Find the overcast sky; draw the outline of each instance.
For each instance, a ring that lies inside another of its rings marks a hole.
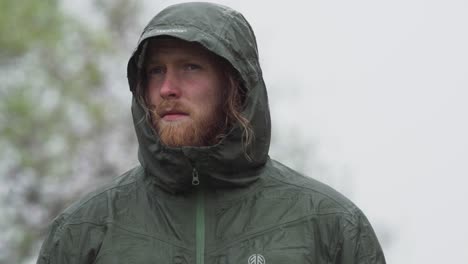
[[[222,1],[244,13],[256,32],[266,81],[270,88],[273,122],[295,126],[318,143],[319,157],[329,164],[346,165],[353,179],[352,199],[361,207],[375,226],[389,229],[391,240],[385,251],[389,263],[411,264],[430,263],[460,263],[468,258],[468,205],[467,179],[468,173],[468,47],[468,1],[362,1]]]
[[[277,140],[288,140],[283,131],[294,131],[293,141],[297,136],[313,147],[317,154],[314,158],[343,175],[339,180],[325,178],[320,175],[311,175],[329,184],[349,196],[366,214],[385,243],[385,252],[388,263],[408,264],[459,263],[468,259],[468,205],[467,179],[468,173],[468,103],[468,0],[433,1],[411,0],[373,1],[296,1],[245,1],[215,1],[240,10],[251,24],[257,36],[262,67],[269,94],[273,122]],[[183,1],[145,1],[146,7],[141,15],[143,25],[164,6]],[[272,149],[272,157],[281,156],[280,149]]]
[[[455,263],[468,259],[468,232],[466,226],[468,222],[468,195],[466,191],[468,171],[468,126],[467,122],[468,104],[468,1],[281,1],[276,4],[256,3],[253,7],[247,4],[231,4],[243,11],[256,29],[267,82],[286,95],[294,95],[287,107],[277,108],[274,103],[282,98],[271,98],[275,122],[294,123],[319,141],[319,151],[329,164],[347,164],[353,178],[352,198],[365,212],[374,224],[390,229],[392,242],[385,251],[389,263]]]

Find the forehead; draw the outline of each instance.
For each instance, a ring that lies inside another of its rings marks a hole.
[[[190,42],[182,40],[176,38],[164,37],[149,40],[147,52],[147,57],[153,59],[160,56],[169,55],[181,57],[187,56],[195,58],[212,60],[216,60],[216,55],[209,51],[200,44],[195,42]]]

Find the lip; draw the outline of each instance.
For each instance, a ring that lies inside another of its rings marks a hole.
[[[162,119],[166,121],[176,121],[184,118],[188,116],[188,114],[181,112],[174,112],[170,111],[166,113],[165,112],[162,116]]]

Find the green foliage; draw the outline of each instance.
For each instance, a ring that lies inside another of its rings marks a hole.
[[[86,30],[76,21],[62,17],[55,1],[18,1],[21,6],[15,6],[11,1],[4,5],[12,10],[3,9],[1,17],[9,23],[18,25],[15,30],[5,30],[1,32],[3,38],[1,49],[9,59],[0,65],[7,72],[12,72],[15,79],[5,80],[1,89],[2,97],[0,104],[2,115],[1,119],[5,125],[0,130],[3,139],[13,145],[14,149],[21,152],[21,160],[17,165],[16,171],[31,168],[40,176],[52,174],[48,165],[56,162],[58,158],[72,155],[77,141],[93,131],[77,127],[77,111],[80,111],[81,122],[87,126],[95,128],[103,124],[103,105],[89,97],[93,90],[99,90],[103,82],[103,72],[100,68],[97,54],[102,54],[106,49],[101,40],[95,40],[94,35]],[[61,135],[69,147],[56,152],[48,151],[47,147]]]
[[[114,123],[122,122],[122,115],[116,115],[121,119],[116,120],[111,113],[119,112],[119,105],[114,98],[108,79],[110,74],[108,66],[123,49],[114,40],[116,35],[125,33],[132,28],[129,17],[135,17],[137,3],[130,1],[97,1],[96,12],[102,15],[107,22],[104,28],[91,27],[83,21],[64,12],[58,0],[34,1],[18,1],[0,0],[0,179],[5,187],[0,188],[0,208],[4,217],[0,218],[0,238],[0,263],[21,263],[38,253],[35,250],[52,218],[69,202],[76,199],[77,192],[95,184],[92,177],[85,175],[109,172],[101,177],[116,176],[116,168],[109,165],[105,158],[105,139],[117,133],[126,133],[132,130],[116,131]],[[73,192],[64,192],[62,186],[69,186],[72,180],[80,184]],[[119,15],[125,23],[116,24]]]
[[[3,35],[0,39],[0,59],[22,56],[26,52],[37,45],[44,46],[49,46],[55,42],[60,36],[60,28],[63,24],[63,19],[58,9],[57,1],[47,0],[49,1],[18,1],[0,0],[0,31]]]

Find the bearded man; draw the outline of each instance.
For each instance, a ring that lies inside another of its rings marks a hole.
[[[385,263],[383,253],[372,228],[364,215],[353,203],[331,188],[310,178],[305,177],[268,157],[270,139],[270,119],[267,95],[259,63],[255,36],[249,24],[240,13],[224,6],[207,3],[187,3],[170,6],[157,14],[145,29],[128,65],[129,86],[133,94],[132,111],[139,147],[139,160],[141,164],[115,180],[112,184],[93,193],[72,205],[56,218],[38,259],[38,264],[85,264],[208,263],[212,264],[243,263],[349,263]]]

